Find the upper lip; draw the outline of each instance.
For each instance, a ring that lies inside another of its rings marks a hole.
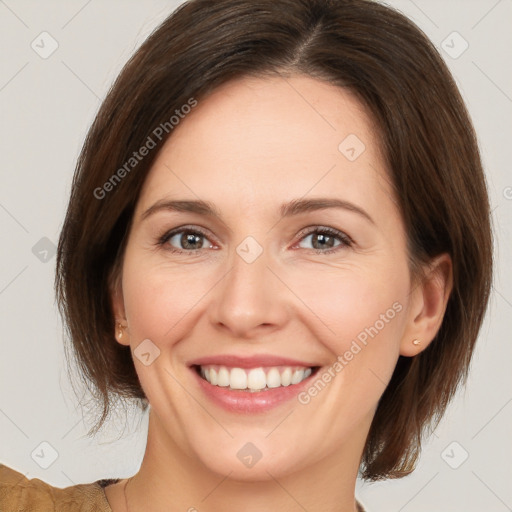
[[[207,356],[193,360],[189,364],[189,366],[194,366],[217,365],[230,367],[247,368],[267,367],[276,366],[289,366],[312,367],[317,366],[308,362],[307,362],[280,356],[266,354],[250,356],[246,356],[228,355],[219,355]]]

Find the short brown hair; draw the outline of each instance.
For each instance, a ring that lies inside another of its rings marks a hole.
[[[380,401],[370,430],[362,461],[362,477],[368,480],[403,476],[412,471],[419,454],[422,431],[441,417],[460,383],[465,381],[473,349],[487,306],[492,280],[492,236],[487,189],[474,131],[467,111],[450,72],[434,46],[417,26],[395,10],[370,0],[192,0],[183,4],[152,33],[122,70],[105,99],[89,131],[77,164],[68,209],[59,242],[55,285],[59,304],[82,376],[104,408],[94,431],[102,427],[115,396],[137,399],[144,410],[148,403],[136,374],[129,347],[120,345],[114,338],[115,323],[109,289],[118,272],[139,192],[158,152],[173,130],[165,130],[152,150],[117,182],[113,177],[157,128],[192,98],[200,102],[217,87],[235,78],[299,73],[323,80],[354,92],[375,121],[381,147],[406,230],[412,276],[418,276],[421,265],[446,251],[453,261],[453,287],[441,327],[429,347],[413,358],[401,357]]]

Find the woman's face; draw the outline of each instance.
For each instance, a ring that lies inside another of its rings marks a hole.
[[[182,119],[154,162],[139,198],[123,262],[121,286],[115,304],[117,318],[126,318],[129,341],[140,382],[149,400],[160,442],[221,475],[248,480],[275,477],[330,459],[336,465],[341,454],[358,460],[378,401],[389,380],[409,332],[412,294],[404,229],[369,119],[358,101],[347,91],[308,77],[298,75],[290,78],[241,79],[220,87]],[[201,368],[211,382],[200,376]]]

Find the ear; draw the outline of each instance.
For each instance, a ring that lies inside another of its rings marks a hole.
[[[432,341],[438,332],[443,320],[447,303],[453,287],[453,271],[451,258],[448,253],[443,253],[432,260],[425,270],[424,277],[415,284],[411,292],[411,297],[408,322],[400,346],[400,355],[410,357],[415,356],[426,348]]]
[[[122,273],[115,269],[109,281],[109,287],[112,310],[114,314],[115,322],[113,326],[115,339],[121,344],[128,346],[130,345],[130,339],[125,311],[122,287]]]

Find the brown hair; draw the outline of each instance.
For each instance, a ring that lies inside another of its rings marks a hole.
[[[472,352],[487,307],[492,275],[492,234],[486,185],[474,130],[458,89],[437,50],[416,25],[394,10],[369,0],[194,0],[184,3],[155,30],[125,66],[106,97],[88,133],[75,170],[69,206],[59,241],[55,284],[57,297],[82,377],[104,408],[94,433],[103,425],[115,397],[136,398],[144,411],[148,404],[133,365],[130,348],[119,344],[114,337],[115,323],[108,286],[119,272],[127,236],[138,195],[160,147],[173,132],[168,120],[184,105],[203,100],[212,90],[234,78],[293,73],[306,74],[353,91],[375,120],[382,150],[407,233],[412,275],[417,276],[421,265],[440,253],[449,252],[453,262],[453,287],[441,327],[430,346],[414,358],[400,357],[391,380],[379,402],[362,459],[362,477],[369,480],[404,476],[412,471],[419,455],[422,435],[427,426],[439,420],[460,383],[466,379]],[[129,168],[125,165],[150,137],[155,147]],[[168,127],[159,136],[154,135],[158,126]]]

